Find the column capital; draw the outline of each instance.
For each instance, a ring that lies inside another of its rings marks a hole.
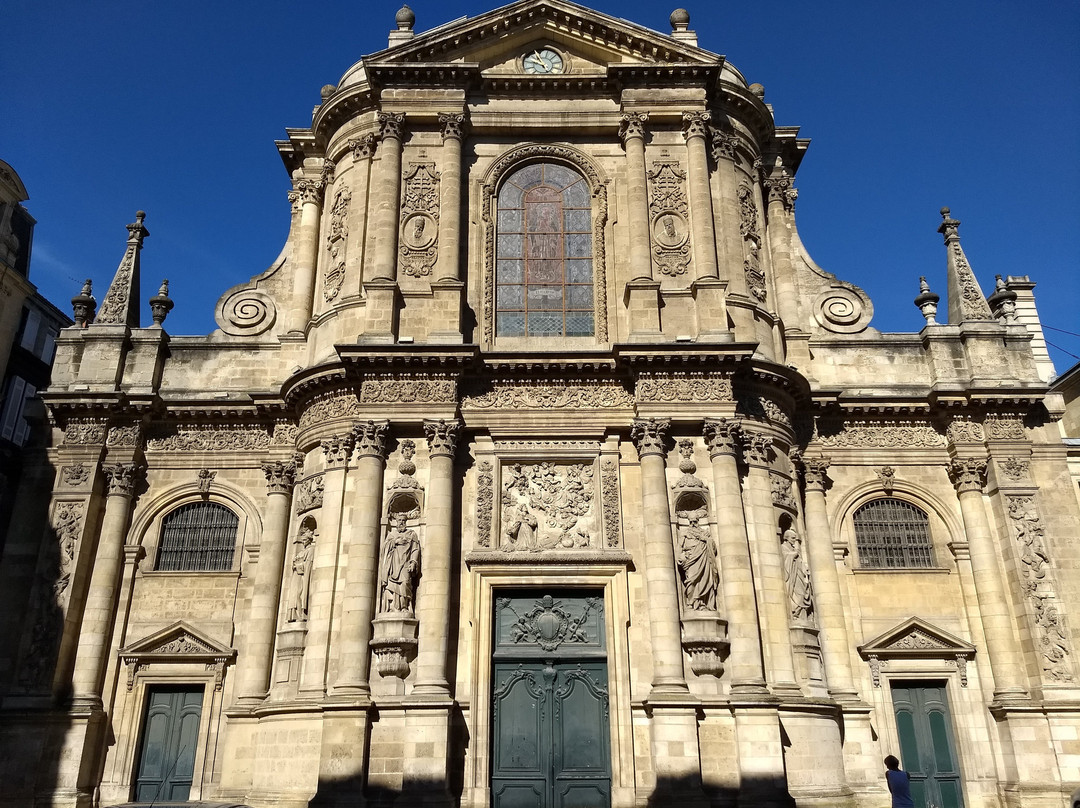
[[[628,112],[622,114],[620,118],[619,138],[625,146],[626,141],[632,138],[644,139],[645,129],[645,124],[650,116],[645,112]]]
[[[794,204],[798,196],[798,190],[793,187],[793,178],[784,171],[780,173],[763,179],[763,186],[768,191],[768,203],[778,202],[788,211],[793,210]]]
[[[321,441],[321,447],[325,455],[328,468],[333,468],[347,465],[351,457],[355,443],[355,437],[351,432],[346,434],[332,437]]]
[[[396,113],[380,112],[377,116],[379,127],[379,135],[381,139],[392,138],[396,139],[400,141],[403,134],[405,113]]]
[[[714,161],[718,162],[722,158],[733,159],[735,155],[739,142],[738,136],[733,132],[724,130],[717,128],[713,128],[711,132],[710,145],[711,155]]]
[[[748,466],[769,469],[769,454],[773,447],[773,439],[763,434],[751,432],[744,432],[743,448],[744,460]]]
[[[438,118],[441,134],[443,141],[450,139],[462,140],[465,125],[465,115],[462,113],[438,113]]]
[[[737,456],[742,442],[742,428],[740,422],[732,419],[716,418],[707,418],[704,423],[703,434],[712,458],[723,455]]]
[[[321,179],[311,179],[305,178],[294,181],[294,191],[298,196],[298,200],[303,204],[312,204],[321,205],[325,182]]]
[[[824,491],[827,480],[827,470],[831,464],[831,461],[825,458],[804,458],[802,462],[802,470],[807,490]]]
[[[352,155],[353,160],[356,161],[367,159],[373,156],[377,147],[377,138],[374,133],[369,133],[360,137],[351,139],[347,141],[347,145]]]
[[[296,468],[294,463],[286,463],[279,461],[273,462],[263,462],[262,468],[266,478],[268,495],[275,494],[289,494],[294,484]]]
[[[684,135],[688,141],[693,138],[699,138],[704,139],[707,135],[712,115],[707,111],[682,112],[682,119]]]
[[[958,494],[972,491],[981,492],[986,480],[987,464],[985,460],[973,458],[953,460],[949,468],[949,475]]]
[[[635,443],[640,460],[649,455],[657,455],[666,458],[665,438],[670,426],[670,420],[651,418],[647,419],[635,419],[631,425],[631,438]]]
[[[102,470],[106,477],[108,489],[107,496],[121,496],[129,499],[134,496],[136,486],[140,477],[145,470],[144,465],[133,463],[102,464]]]
[[[389,426],[389,422],[385,420],[377,421],[369,420],[365,422],[356,424],[353,428],[352,434],[355,438],[357,454],[361,456],[374,456],[385,459],[386,449],[386,438]]]
[[[450,421],[443,420],[425,419],[423,425],[431,456],[453,456],[455,452],[462,425],[461,421],[455,419]]]

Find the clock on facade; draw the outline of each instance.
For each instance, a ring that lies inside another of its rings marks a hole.
[[[535,50],[525,55],[522,62],[525,72],[533,74],[552,74],[564,72],[564,61],[562,56],[552,48],[544,47]]]

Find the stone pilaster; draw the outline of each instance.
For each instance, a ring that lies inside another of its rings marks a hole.
[[[316,540],[310,580],[305,645],[299,690],[301,696],[320,698],[325,694],[333,597],[339,551],[346,480],[355,441],[354,434],[348,433],[324,440],[321,445],[325,456],[326,467],[319,534]]]
[[[107,496],[91,581],[87,594],[72,681],[73,703],[78,707],[100,708],[102,686],[115,617],[116,600],[124,556],[123,551],[136,487],[144,468],[134,463],[117,463],[102,466],[107,485]]]
[[[443,143],[442,149],[440,191],[440,212],[438,236],[438,254],[433,285],[433,308],[430,319],[429,338],[432,342],[460,344],[463,340],[461,329],[462,297],[465,284],[460,280],[462,184],[462,145],[465,123],[464,113],[439,113],[439,120]]]
[[[659,305],[659,283],[653,279],[646,164],[645,159],[645,124],[649,115],[641,111],[623,114],[620,132],[626,153],[630,278],[625,289],[625,302],[628,309],[631,341],[650,341],[660,337]]]
[[[764,187],[768,194],[768,221],[767,232],[776,300],[776,309],[788,330],[801,330],[798,318],[798,304],[791,245],[791,222],[797,192],[792,186],[792,178],[781,169],[778,174],[764,179]]]
[[[293,301],[289,313],[288,331],[302,332],[312,314],[318,253],[320,224],[325,183],[322,178],[308,177],[298,177],[294,182],[294,190],[297,194],[300,207],[300,217],[294,249],[295,268],[293,274]]]
[[[693,286],[699,341],[730,341],[734,336],[729,332],[726,302],[727,284],[719,278],[715,222],[706,143],[711,115],[705,111],[683,112],[683,120],[688,159],[688,176],[695,269],[695,279]]]
[[[291,500],[296,468],[294,464],[277,461],[263,464],[267,487],[267,503],[256,571],[251,605],[247,622],[247,638],[243,654],[238,661],[239,699],[255,703],[267,696],[284,561],[286,552]]]
[[[999,554],[984,506],[982,490],[985,483],[987,464],[985,460],[969,458],[954,460],[949,469],[950,476],[956,489],[967,539],[980,615],[987,642],[987,651],[994,682],[994,697],[998,702],[1029,698],[1024,678],[1020,648],[1014,631],[1015,627],[1008,606],[1008,597],[998,563]]]
[[[353,165],[347,176],[350,186],[351,200],[347,218],[348,242],[346,249],[346,265],[343,283],[343,297],[347,299],[359,295],[363,276],[363,262],[367,251],[366,235],[369,207],[368,203],[371,191],[371,174],[372,160],[377,147],[377,139],[372,132],[361,137],[350,140],[348,144]]]
[[[396,339],[397,317],[397,276],[400,200],[402,176],[402,146],[405,113],[380,112],[378,116],[381,142],[379,179],[372,226],[375,246],[370,265],[365,272],[365,290],[368,299],[364,342],[391,343]]]
[[[382,511],[382,490],[388,421],[368,421],[353,428],[356,441],[356,488],[352,503],[356,518],[349,526],[349,541],[341,623],[339,632],[341,651],[340,669],[333,695],[365,696],[369,693],[370,647],[375,610],[380,541],[380,515]]]

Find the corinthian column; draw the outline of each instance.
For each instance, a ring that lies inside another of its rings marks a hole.
[[[368,421],[355,427],[356,449],[356,491],[353,501],[355,519],[351,526],[340,632],[341,652],[340,672],[335,687],[335,695],[343,693],[369,694],[370,647],[375,607],[379,552],[379,540],[383,474],[385,459],[385,440],[389,423],[385,421]]]
[[[439,248],[435,277],[436,281],[459,280],[460,234],[461,189],[461,163],[464,114],[439,113],[439,119],[443,141],[441,172],[441,191],[439,217]]]
[[[767,231],[773,271],[773,281],[777,299],[777,310],[787,329],[801,329],[802,325],[797,318],[798,303],[795,282],[795,274],[791,252],[791,231],[789,223],[798,193],[792,186],[792,178],[782,171],[778,176],[765,179],[763,184],[768,193],[768,222]]]
[[[462,424],[458,421],[425,420],[424,425],[429,451],[429,473],[428,494],[425,505],[426,515],[425,543],[421,557],[421,580],[415,612],[420,625],[416,665],[416,683],[412,692],[414,696],[445,698],[451,695],[446,673],[450,625],[450,596],[454,503],[454,455]]]
[[[826,509],[825,485],[829,460],[808,458],[804,461],[806,546],[815,595],[815,606],[822,631],[825,670],[830,693],[840,701],[854,701],[857,697],[850,664],[850,648],[846,617],[841,594],[839,577],[833,552],[832,533]]]
[[[123,562],[123,552],[136,485],[144,467],[132,463],[119,463],[101,466],[107,482],[107,495],[103,519],[82,621],[72,681],[74,705],[99,709],[102,705],[101,692],[115,617],[116,600]]]
[[[650,232],[644,139],[644,127],[648,117],[647,113],[636,112],[623,114],[620,135],[623,141],[626,156],[629,238],[630,245],[629,260],[632,280],[653,280],[650,239]]]
[[[755,593],[755,580],[748,542],[736,457],[741,441],[741,429],[738,423],[727,419],[708,419],[703,428],[712,461],[714,499],[724,603],[729,630],[730,650],[728,665],[732,679],[731,692],[763,691],[765,687],[760,641],[760,631]]]
[[[998,549],[987,518],[982,495],[987,466],[986,461],[977,459],[953,460],[949,471],[957,493],[970,550],[970,556],[980,616],[986,638],[987,650],[994,682],[994,699],[999,700],[1025,699],[1029,697],[1024,682],[1021,653],[1014,632],[1014,622],[1008,610],[1008,594],[998,567]]]
[[[683,112],[684,133],[686,138],[688,161],[688,177],[696,275],[697,279],[718,279],[718,270],[712,200],[706,149],[706,137],[711,116],[707,111]]]
[[[378,190],[379,200],[375,209],[373,226],[375,245],[371,278],[377,280],[396,281],[400,202],[402,147],[404,113],[378,113],[380,131],[380,181]]]
[[[268,692],[270,670],[287,539],[292,493],[296,468],[293,463],[273,462],[262,465],[267,483],[267,503],[263,534],[260,541],[252,599],[247,621],[248,635],[243,654],[238,661],[239,699],[250,701],[262,700]]]
[[[669,420],[634,420],[630,434],[637,447],[640,463],[645,551],[645,574],[649,604],[649,617],[653,664],[652,694],[687,692],[683,663],[679,616],[679,594],[672,537],[666,469],[665,435],[670,426]]]
[[[762,434],[746,433],[744,444],[744,455],[748,470],[745,488],[744,512],[754,565],[759,572],[756,578],[759,614],[762,624],[762,643],[766,651],[767,675],[774,690],[799,691],[795,675],[789,628],[789,602],[785,585],[776,518],[772,499],[769,455],[772,450],[772,439]]]
[[[325,185],[322,179],[300,178],[293,183],[301,207],[299,224],[294,252],[296,267],[293,274],[294,282],[294,299],[290,314],[289,331],[302,331],[312,314],[313,307],[322,202]]]
[[[356,438],[350,433],[323,440],[321,445],[325,456],[326,466],[321,519],[312,562],[304,656],[300,679],[300,694],[309,697],[321,697],[325,692],[333,595],[340,541],[342,513],[348,467]]]

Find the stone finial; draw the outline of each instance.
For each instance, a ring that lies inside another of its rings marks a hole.
[[[672,38],[679,40],[696,47],[697,45],[697,34],[693,31],[689,30],[690,14],[686,9],[678,8],[671,13],[669,19],[672,29]]]
[[[160,327],[174,306],[174,302],[168,297],[169,287],[169,280],[163,280],[157,294],[149,300],[153,321],[156,326]]]
[[[336,92],[337,86],[333,84],[325,84],[320,91],[320,97],[322,101],[326,101],[328,99]]]
[[[961,247],[958,229],[961,222],[951,218],[951,210],[947,207],[942,207],[941,212],[943,220],[937,231],[943,235],[947,253],[947,280],[948,322],[955,324],[970,321],[986,321],[994,319],[989,306]]]
[[[750,93],[761,100],[763,100],[765,96],[765,89],[763,85],[759,83],[753,83],[748,88]]]
[[[995,290],[987,300],[990,306],[995,318],[1006,323],[1015,323],[1017,319],[1017,293],[1008,287],[1002,276],[999,273],[996,277]]]
[[[926,325],[937,325],[936,316],[940,296],[932,292],[925,276],[920,277],[920,293],[914,300],[914,304],[919,308],[926,321]]]
[[[92,293],[92,279],[87,279],[84,284],[80,293],[71,299],[71,304],[73,308],[73,318],[76,326],[80,328],[85,328],[94,316],[97,302]]]
[[[144,239],[150,235],[144,224],[146,213],[140,210],[136,215],[136,221],[126,226],[129,233],[125,252],[95,319],[95,324],[120,324],[135,328],[139,327],[139,297],[140,255]]]
[[[396,29],[390,32],[388,44],[392,46],[401,42],[409,40],[415,36],[413,29],[416,18],[415,14],[409,6],[405,3],[398,11],[395,15],[395,19]]]

